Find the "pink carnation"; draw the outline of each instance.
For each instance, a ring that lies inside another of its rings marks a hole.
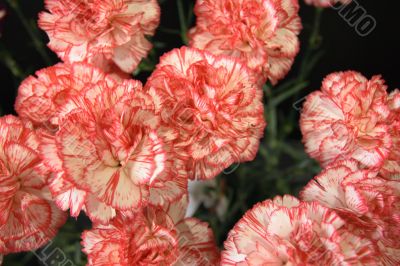
[[[338,159],[354,159],[369,167],[381,167],[388,156],[392,145],[392,140],[387,123],[390,116],[390,112],[387,102],[387,95],[385,83],[379,76],[374,76],[370,81],[358,73],[349,71],[334,73],[328,76],[323,82],[321,90],[314,92],[307,97],[301,114],[300,125],[306,150],[309,155],[317,160],[324,166]]]
[[[339,3],[342,4],[347,4],[351,2],[351,0],[304,0],[306,4],[311,5],[313,5],[317,7],[322,7],[324,8],[331,7]]]
[[[167,205],[163,208],[153,206],[149,206],[134,214],[128,213],[121,213],[106,226],[95,224],[92,229],[83,233],[82,238],[83,251],[88,255],[88,265],[119,265],[123,266],[134,265],[197,265],[202,266],[217,265],[219,257],[217,249],[214,242],[212,231],[208,228],[208,225],[194,218],[184,218],[185,211],[187,207],[186,199],[184,196],[181,200]]]
[[[325,206],[336,210],[340,217],[346,221],[346,225],[349,230],[359,236],[368,238],[373,241],[379,255],[382,265],[400,265],[400,244],[398,240],[400,233],[400,181],[388,181],[378,176],[376,172],[372,172],[367,170],[360,170],[357,161],[351,160],[334,163],[330,166],[307,185],[301,195],[304,200],[311,201],[317,201]]]
[[[105,61],[116,65],[123,71],[129,73],[134,71],[141,59],[145,57],[152,46],[145,36],[154,34],[160,18],[160,10],[156,0],[123,0],[111,1],[97,0],[93,1],[83,0],[45,0],[47,12],[42,12],[39,16],[39,27],[48,33],[50,40],[48,46],[65,62],[76,62],[85,61],[103,66]]]
[[[56,197],[58,205],[65,210],[69,208],[72,216],[77,216],[83,208],[93,222],[106,223],[115,216],[117,210],[131,210],[143,207],[151,200],[158,204],[180,197],[184,193],[186,186],[186,172],[179,166],[178,162],[167,160],[168,147],[164,145],[164,140],[158,133],[160,122],[159,118],[154,115],[154,107],[150,96],[145,94],[141,90],[141,84],[137,81],[126,81],[118,83],[110,79],[99,83],[71,99],[62,109],[59,116],[59,129],[54,136],[43,132],[42,139],[41,151],[47,165],[56,173],[51,180],[50,189]],[[169,188],[169,193],[160,193],[160,190]]]
[[[253,160],[258,150],[259,140],[263,135],[265,124],[263,116],[263,105],[261,101],[261,93],[245,66],[231,58],[225,57],[217,57],[199,50],[184,47],[172,51],[166,54],[160,59],[160,63],[149,79],[145,87],[146,91],[155,95],[157,111],[164,123],[170,127],[174,140],[176,157],[183,158],[187,161],[191,178],[207,179],[212,178],[234,162],[240,162]]]
[[[297,0],[285,0],[281,1],[273,0],[197,0],[194,12],[197,16],[197,23],[195,28],[191,29],[189,36],[191,46],[196,48],[203,49],[218,55],[222,54],[239,58],[253,70],[260,79],[260,83],[264,83],[268,79],[274,84],[288,73],[299,50],[299,44],[298,35],[302,26],[298,13],[299,5]]]
[[[230,232],[228,238],[224,244],[225,249],[222,253],[221,265],[342,265],[375,265],[373,246],[368,240],[356,236],[345,229],[345,222],[333,211],[320,205],[316,202],[310,203],[299,202],[296,198],[289,196],[282,197],[277,197],[273,200],[268,200],[258,204],[245,214]]]
[[[48,170],[44,166],[37,153],[39,144],[38,139],[30,123],[25,123],[13,116],[0,117],[0,207],[1,211],[0,220],[0,254],[7,254],[13,252],[27,251],[38,248],[43,245],[55,236],[59,228],[65,223],[66,215],[56,207],[50,196],[47,186]]]
[[[389,120],[389,132],[392,138],[392,147],[390,151],[389,155],[385,163],[380,172],[383,178],[391,179],[400,180],[400,92],[397,88],[396,90],[392,92],[389,96],[388,100],[388,104],[391,111],[391,116]]]
[[[60,110],[68,101],[72,97],[77,95],[86,88],[91,87],[110,78],[101,71],[101,70],[84,63],[64,64],[60,64],[35,72],[37,77],[31,76],[23,81],[19,88],[18,95],[15,106],[18,113],[22,118],[30,120],[34,125],[56,130],[58,125],[58,118]]]

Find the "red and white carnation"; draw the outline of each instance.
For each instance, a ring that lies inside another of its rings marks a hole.
[[[6,254],[14,252],[28,251],[39,248],[54,237],[59,229],[65,222],[66,218],[66,214],[59,210],[52,200],[51,195],[47,186],[47,180],[50,174],[47,168],[43,164],[37,152],[39,144],[37,135],[35,133],[32,124],[24,122],[13,116],[0,117],[0,206],[1,210],[0,219],[0,254]]]
[[[146,57],[152,46],[146,37],[154,34],[155,30],[159,23],[160,17],[160,9],[156,0],[123,0],[111,1],[97,0],[93,1],[85,0],[45,0],[47,12],[42,12],[39,16],[39,25],[48,35],[50,39],[48,46],[65,62],[78,62],[85,61],[107,69],[112,69],[114,64],[120,68],[123,72],[130,73],[134,71],[142,58]]]
[[[377,176],[377,172],[373,172],[368,170],[360,170],[357,161],[353,160],[348,160],[335,163],[331,165],[309,183],[301,193],[301,197],[307,201],[316,201],[327,207],[335,210],[342,219],[346,221],[346,227],[355,234],[372,240],[377,251],[377,255],[382,265],[400,265],[400,244],[398,240],[400,233],[400,181],[389,181]]]
[[[375,76],[369,81],[358,72],[343,72],[333,73],[325,78],[320,91],[316,91],[307,96],[301,115],[300,124],[306,151],[310,156],[317,160],[324,166],[339,159],[355,159],[369,168],[381,167],[388,157],[392,144],[388,123],[391,112],[388,106],[386,87],[383,80],[379,76]]]
[[[185,196],[182,199],[164,206],[163,208],[150,205],[135,213],[123,212],[119,214],[107,225],[95,224],[92,229],[83,233],[82,238],[83,251],[88,255],[88,265],[119,265],[123,266],[134,265],[197,265],[202,266],[217,265],[219,258],[218,251],[214,242],[213,233],[206,223],[204,223],[195,218],[183,218],[188,204]]]
[[[306,4],[324,8],[332,7],[337,4],[347,4],[351,2],[351,0],[304,0]]]
[[[273,200],[267,200],[258,204],[245,214],[230,232],[227,240],[224,245],[225,249],[222,253],[221,265],[341,265],[375,265],[374,252],[372,245],[368,240],[354,235],[345,229],[345,222],[333,211],[315,202],[310,203],[302,202],[291,196],[277,197]]]
[[[169,147],[165,146],[165,140],[157,134],[160,126],[160,120],[154,113],[154,107],[152,103],[148,104],[150,96],[142,92],[140,82],[132,80],[119,82],[109,79],[101,82],[70,99],[60,112],[59,119],[59,130],[53,135],[43,132],[41,138],[41,152],[46,164],[56,173],[51,180],[50,189],[56,197],[58,205],[64,210],[70,208],[71,216],[77,216],[81,210],[85,210],[91,220],[95,222],[106,223],[115,216],[117,210],[136,210],[147,205],[151,197],[155,203],[162,204],[166,201],[178,198],[186,191],[186,176],[179,165],[168,159],[167,155]],[[166,188],[170,191],[164,195],[158,191]]]
[[[299,42],[298,35],[302,27],[300,18],[298,14],[299,10],[298,0],[197,0],[194,11],[197,16],[197,24],[189,33],[190,45],[196,48],[203,49],[218,55],[229,55],[240,59],[254,71],[261,84],[268,80],[275,84],[288,73],[299,50]]]
[[[190,178],[209,179],[215,176],[233,163],[253,160],[257,152],[260,139],[263,135],[265,123],[263,116],[263,105],[261,99],[261,91],[256,85],[246,66],[232,58],[221,56],[215,56],[209,53],[195,49],[183,47],[179,49],[175,49],[161,57],[160,62],[146,84],[145,90],[154,96],[157,111],[163,122],[169,129],[170,138],[174,140],[174,149],[177,158],[183,158],[187,163]]]
[[[31,76],[23,81],[19,88],[15,108],[21,118],[30,120],[36,126],[44,127],[48,129],[57,130],[59,113],[63,106],[67,103],[70,98],[80,94],[83,90],[93,86],[100,82],[110,79],[110,76],[105,74],[104,72],[97,68],[85,63],[63,64],[61,63],[54,66],[40,70],[35,73],[37,77]]]
[[[389,127],[389,132],[391,136],[392,140],[392,147],[388,156],[388,157],[380,171],[380,175],[385,178],[390,179],[400,180],[400,92],[397,88],[389,95],[388,100],[388,104],[391,111],[391,116],[388,121]]]

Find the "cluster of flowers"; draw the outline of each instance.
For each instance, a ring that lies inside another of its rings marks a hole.
[[[400,90],[395,90],[389,95],[382,79],[378,75],[369,80],[358,73],[349,71],[330,74],[323,82],[322,89],[311,94],[307,97],[302,111],[300,124],[307,152],[324,166],[324,170],[310,182],[300,193],[301,201],[291,196],[278,197],[258,204],[245,214],[230,233],[222,257],[222,265],[305,265],[400,265],[400,259],[400,188]]]
[[[197,219],[185,217],[187,206],[187,182],[191,179],[211,179],[232,163],[254,160],[265,126],[261,85],[268,80],[274,84],[284,77],[289,70],[299,49],[298,33],[301,29],[298,0],[198,0],[195,7],[198,24],[189,32],[190,46],[172,50],[161,57],[160,62],[145,84],[130,78],[130,74],[152,47],[147,37],[153,35],[160,19],[160,9],[156,0],[45,0],[47,12],[40,13],[39,25],[50,36],[49,46],[64,62],[39,71],[21,83],[15,107],[19,117],[9,116],[0,118],[0,201],[3,211],[0,217],[0,254],[36,249],[51,239],[66,220],[66,210],[74,218],[84,211],[93,223],[93,228],[82,233],[83,251],[88,254],[88,265],[215,265],[221,259],[209,226]],[[322,91],[309,95],[301,120],[307,151],[324,166],[325,170],[306,187],[301,195],[304,203],[291,196],[280,197],[259,204],[249,211],[230,233],[221,260],[226,265],[299,264],[306,262],[317,264],[375,264],[377,259],[386,264],[399,264],[399,246],[395,238],[399,233],[400,207],[399,162],[400,96],[398,91],[386,96],[386,88],[378,76],[368,81],[356,72],[334,74],[326,79]]]
[[[19,117],[9,116],[0,118],[1,137],[0,148],[0,202],[5,210],[0,217],[0,254],[36,249],[51,239],[66,220],[66,210],[73,217],[77,217],[83,210],[93,223],[93,228],[82,234],[83,251],[88,255],[88,265],[213,265],[219,262],[219,253],[208,225],[194,218],[185,218],[187,204],[187,182],[191,179],[211,179],[233,163],[254,160],[265,126],[261,84],[268,79],[275,82],[288,71],[298,50],[298,34],[301,27],[297,1],[278,2],[274,1],[197,1],[198,24],[191,34],[191,46],[172,50],[161,57],[160,62],[145,84],[130,78],[130,74],[152,47],[147,38],[154,33],[160,18],[160,9],[156,0],[87,1],[83,0],[45,0],[47,11],[39,14],[39,25],[49,35],[49,46],[64,62],[42,70],[23,81],[19,89],[15,107]],[[227,25],[236,25],[235,32],[215,32],[205,40],[203,36],[211,27],[205,22],[209,19],[219,20],[219,14],[210,15],[218,7],[225,18],[219,22],[221,30]],[[209,48],[201,47],[205,42],[231,43],[226,47],[214,46]],[[266,21],[267,28],[260,27],[258,21]]]

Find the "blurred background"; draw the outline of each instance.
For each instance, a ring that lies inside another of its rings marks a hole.
[[[369,78],[373,75],[381,74],[386,81],[390,91],[400,86],[399,72],[400,62],[398,9],[395,5],[395,1],[358,1],[368,14],[374,18],[377,24],[375,29],[368,35],[363,37],[334,9],[321,10],[304,4],[301,0],[300,14],[304,27],[300,36],[301,42],[301,50],[289,75],[275,87],[268,84],[264,87],[265,97],[265,114],[268,124],[257,158],[253,162],[239,165],[234,165],[218,176],[216,180],[195,186],[193,192],[199,206],[194,215],[209,222],[214,231],[218,245],[222,245],[228,232],[242,215],[257,202],[283,194],[297,195],[300,189],[320,170],[318,164],[305,154],[298,125],[298,121],[304,96],[314,90],[319,89],[322,79],[331,72],[349,70],[359,71]],[[46,34],[38,29],[36,22],[38,13],[43,10],[43,1],[0,0],[0,114],[15,114],[13,106],[20,82],[29,75],[40,69],[58,63],[58,58],[45,46],[48,40]],[[192,11],[195,0],[160,0],[162,15],[160,26],[156,34],[152,39],[154,47],[148,58],[142,62],[134,77],[144,83],[158,61],[159,56],[172,49],[184,45],[185,39],[185,31],[196,23]],[[90,228],[90,223],[83,215],[76,220],[70,218],[48,250],[10,255],[5,257],[4,265],[57,265],[50,264],[52,257],[62,254],[48,252],[59,249],[76,265],[84,265],[86,261],[80,246],[80,233],[85,229]],[[6,10],[6,15],[2,19],[2,10]]]

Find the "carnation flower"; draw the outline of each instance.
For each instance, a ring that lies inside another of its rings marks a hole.
[[[48,33],[50,40],[48,46],[65,62],[74,62],[85,61],[102,65],[107,61],[111,64],[115,63],[122,71],[129,73],[133,72],[142,58],[146,56],[152,46],[145,36],[154,34],[160,18],[160,10],[156,0],[127,0],[109,1],[97,0],[93,1],[83,0],[58,1],[52,0],[45,0],[47,12],[42,12],[39,16],[39,27]]]
[[[382,265],[400,265],[400,244],[398,240],[400,233],[400,181],[388,181],[378,176],[376,172],[372,172],[368,170],[360,170],[357,161],[353,160],[349,160],[334,163],[326,169],[306,186],[301,195],[304,200],[311,201],[317,201],[325,206],[336,210],[340,217],[346,221],[346,227],[352,232],[362,237],[366,237],[372,240],[376,247]]]
[[[387,123],[390,113],[387,103],[387,95],[385,83],[379,76],[374,76],[370,81],[358,73],[349,71],[334,73],[328,76],[323,82],[321,90],[314,92],[307,97],[301,114],[300,125],[306,150],[309,155],[317,160],[324,166],[338,159],[354,159],[369,167],[381,167],[389,154],[392,142]]]
[[[274,84],[285,76],[290,69],[299,50],[299,44],[298,35],[302,26],[298,15],[299,5],[297,0],[285,0],[281,1],[271,0],[197,0],[194,12],[197,16],[197,25],[189,32],[190,44],[193,47],[206,50],[218,55],[223,54],[239,58],[252,69],[263,84],[268,78]]]
[[[263,105],[261,101],[261,91],[256,85],[246,66],[231,58],[214,56],[209,53],[195,49],[183,47],[172,51],[164,55],[145,86],[146,91],[154,95],[157,111],[163,122],[171,128],[171,133],[174,137],[176,157],[186,159],[191,178],[207,179],[212,178],[233,163],[253,160],[258,150],[259,140],[263,135],[265,124],[263,116]]]
[[[347,4],[351,2],[351,0],[304,0],[306,4],[311,5],[313,5],[317,7],[328,8],[326,7],[331,7],[339,3],[342,4]]]
[[[184,192],[186,187],[186,177],[177,163],[167,160],[168,147],[164,145],[164,141],[157,131],[160,125],[159,118],[155,116],[153,112],[154,106],[148,104],[150,97],[142,92],[140,82],[127,80],[123,82],[117,82],[110,79],[99,83],[71,99],[62,109],[59,116],[59,130],[53,135],[42,132],[42,139],[41,152],[47,165],[56,173],[51,180],[50,189],[57,199],[57,204],[64,210],[70,208],[71,216],[77,216],[81,209],[85,210],[91,220],[95,222],[106,223],[115,216],[117,210],[131,210],[140,208],[148,204],[151,196],[157,204],[161,204],[166,200],[174,199],[181,196]],[[169,192],[164,195],[159,190],[169,188]]]
[[[37,77],[31,76],[23,81],[19,88],[18,95],[16,100],[15,109],[21,117],[30,120],[34,125],[56,130],[58,125],[58,118],[60,110],[68,101],[72,97],[77,95],[87,87],[91,87],[98,83],[110,78],[99,69],[84,63],[64,64],[59,64],[36,72]]]
[[[0,117],[0,206],[1,210],[0,221],[0,254],[6,254],[16,252],[27,251],[38,248],[43,245],[55,236],[58,230],[64,223],[66,219],[66,215],[56,207],[50,196],[47,186],[48,170],[44,166],[37,153],[39,143],[36,135],[30,123],[25,123],[13,116]]]
[[[392,140],[392,147],[390,151],[389,155],[385,163],[380,172],[381,176],[385,178],[390,179],[400,180],[400,92],[397,88],[396,90],[392,92],[389,96],[388,100],[388,104],[391,111],[391,116],[389,120],[389,132],[391,136]]]
[[[150,205],[138,212],[133,214],[129,213],[121,213],[107,225],[103,225],[95,224],[92,229],[83,233],[82,238],[83,251],[88,255],[88,265],[119,265],[123,266],[134,265],[197,265],[202,266],[217,265],[219,257],[217,249],[214,242],[212,231],[208,228],[208,225],[194,218],[184,218],[184,214],[187,206],[187,202],[185,196],[182,199],[167,205],[163,208]]]
[[[273,200],[267,200],[258,204],[245,214],[230,232],[227,240],[224,244],[225,249],[222,253],[221,265],[355,265],[359,264],[366,265],[375,265],[373,246],[368,240],[354,235],[345,229],[345,222],[333,211],[320,205],[316,202],[310,203],[299,202],[296,198],[289,196],[277,197]]]

